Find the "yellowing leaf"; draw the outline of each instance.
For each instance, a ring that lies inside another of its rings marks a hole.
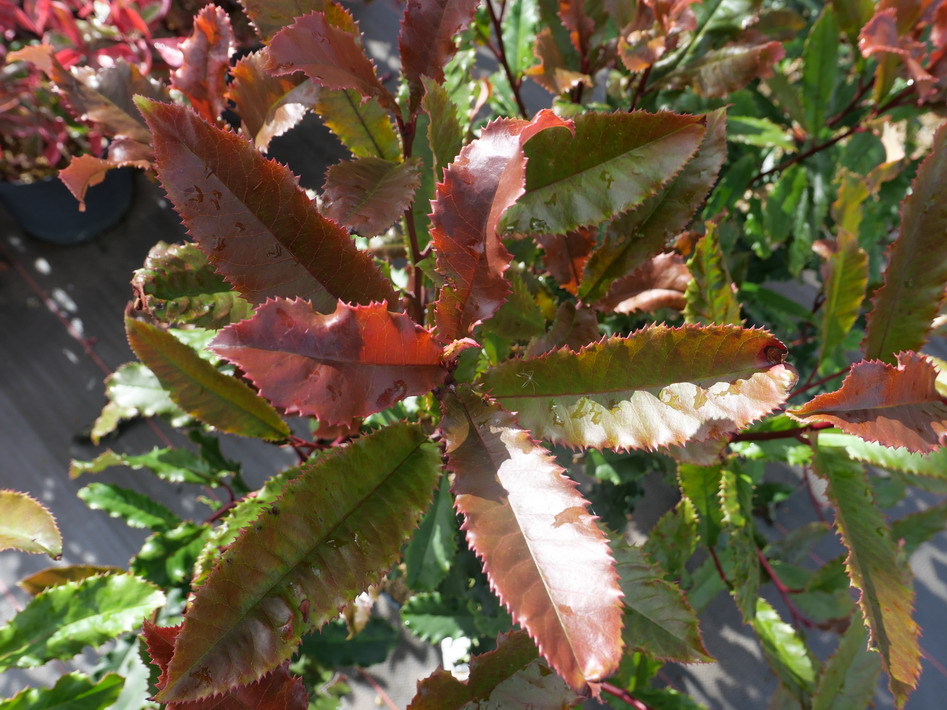
[[[686,266],[694,278],[688,283],[685,295],[687,303],[684,312],[686,322],[710,324],[740,324],[740,306],[735,294],[735,288],[726,265],[717,234],[717,225],[708,221],[706,234],[697,242],[692,256]]]
[[[643,448],[647,449],[713,438],[741,429],[784,403],[797,378],[794,368],[783,363],[787,348],[765,331],[729,326],[686,326],[679,329],[652,325],[623,338],[615,337],[587,346],[577,353],[563,348],[537,358],[509,360],[485,373],[483,382],[502,406],[518,413],[519,422],[543,439],[573,447]]]
[[[827,259],[823,272],[825,299],[822,310],[820,361],[832,353],[843,341],[845,336],[852,328],[860,312],[868,281],[868,255],[859,245],[857,238],[847,231],[841,230],[838,235],[837,248]]]
[[[9,490],[0,490],[0,550],[13,549],[35,554],[47,554],[54,559],[59,559],[62,553],[62,538],[54,518],[48,509],[26,493]]]
[[[818,395],[800,407],[787,411],[790,416],[803,423],[828,422],[851,434],[891,447],[903,447],[913,452],[926,453],[939,449],[947,432],[947,403],[935,389],[937,371],[930,361],[914,352],[899,353],[896,367],[877,361],[864,361],[854,364],[838,391]]]

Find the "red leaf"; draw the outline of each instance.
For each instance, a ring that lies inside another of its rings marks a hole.
[[[526,351],[526,357],[535,357],[565,347],[577,352],[583,347],[600,339],[601,335],[598,329],[598,323],[595,311],[589,308],[577,307],[572,301],[564,301],[559,306],[553,323],[549,331],[534,341]]]
[[[463,526],[470,546],[482,560],[489,582],[516,622],[527,630],[542,654],[569,685],[578,690],[591,681],[604,679],[615,671],[621,657],[621,592],[607,540],[586,509],[587,503],[547,451],[516,425],[513,415],[465,387],[444,402],[443,423],[450,469],[456,474],[453,487],[456,509],[466,518]]]
[[[290,675],[286,663],[251,684],[232,689],[224,694],[199,700],[166,704],[165,710],[246,710],[250,708],[257,710],[305,710],[308,706],[308,694],[301,679]],[[160,671],[157,687],[162,689],[167,681],[167,669],[174,652],[174,645],[183,624],[172,627],[159,627],[146,619],[143,623],[143,635],[150,657]]]
[[[774,65],[785,56],[785,50],[780,42],[773,41],[762,44],[751,45],[733,44],[707,52],[704,56],[666,79],[671,88],[681,89],[689,86],[700,95],[706,97],[723,97],[742,88],[755,79],[768,77],[772,75]]]
[[[318,89],[300,73],[284,77],[274,77],[263,69],[267,59],[265,49],[245,56],[233,68],[233,80],[228,89],[229,96],[236,106],[236,112],[240,116],[243,133],[262,151],[266,151],[271,139],[283,134],[297,124],[316,103]]]
[[[598,310],[629,314],[639,311],[650,312],[663,307],[682,310],[686,304],[684,293],[688,283],[693,279],[680,254],[669,252],[657,255],[629,275],[613,283],[607,295],[595,305]]]
[[[415,112],[423,92],[420,78],[426,76],[441,84],[444,80],[443,67],[457,49],[453,37],[468,26],[480,0],[407,0],[399,36],[399,47],[403,74],[411,86],[411,111]]]
[[[281,30],[272,40],[268,48],[270,58],[266,66],[267,70],[279,75],[302,71],[319,85],[334,89],[354,89],[364,96],[376,98],[383,106],[393,112],[399,110],[392,96],[382,85],[377,76],[373,64],[358,44],[354,35],[346,30],[333,25],[324,12],[315,12],[297,19],[292,25]]]
[[[804,405],[787,413],[802,423],[828,422],[851,434],[892,448],[903,447],[913,452],[929,453],[941,447],[947,434],[947,402],[937,392],[935,386],[937,370],[929,360],[913,352],[904,352],[897,355],[897,367],[878,361],[863,361],[854,365],[838,391],[818,395]]]
[[[597,243],[597,231],[589,228],[581,228],[564,234],[552,235],[536,235],[536,240],[544,248],[546,267],[562,288],[571,293],[576,295],[585,265]]]
[[[135,161],[117,161],[102,159],[87,154],[72,157],[69,165],[59,173],[59,177],[73,195],[80,202],[79,211],[85,211],[85,205],[84,198],[88,188],[101,183],[109,169],[125,166],[141,167],[146,169],[152,166],[149,160]]]
[[[535,56],[539,60],[539,64],[528,69],[525,74],[548,91],[556,95],[564,93],[579,84],[592,85],[592,80],[588,75],[568,69],[563,56],[555,40],[550,28],[546,27],[537,34],[533,50]]]
[[[268,41],[280,30],[293,22],[295,18],[317,11],[325,12],[330,23],[354,34],[357,30],[355,23],[348,11],[331,0],[239,0],[262,40]]]
[[[563,25],[569,32],[569,37],[572,44],[581,57],[585,57],[589,50],[589,40],[595,29],[595,22],[585,14],[585,0],[558,0],[558,13]]]
[[[479,138],[465,147],[457,158],[444,172],[444,181],[437,185],[431,218],[431,234],[437,254],[437,269],[447,279],[447,285],[442,288],[436,306],[438,337],[447,342],[465,337],[474,325],[492,316],[508,297],[510,287],[503,275],[512,258],[497,235],[497,225],[503,214],[524,191],[526,159],[521,146],[533,136],[550,127],[570,127],[549,110],[543,110],[530,122],[514,119],[499,119],[486,126]]]
[[[326,215],[362,236],[369,237],[379,234],[387,229],[399,218],[410,205],[420,183],[420,162],[416,159],[410,159],[402,163],[398,163],[371,157],[339,162],[327,170],[324,197]]]
[[[441,350],[428,331],[414,323],[407,315],[389,313],[383,304],[352,307],[340,302],[334,314],[326,315],[314,312],[308,303],[298,300],[269,300],[257,309],[254,317],[223,329],[213,342],[212,349],[227,360],[238,365],[268,400],[290,412],[316,416],[323,423],[342,425],[389,407],[406,396],[424,394],[440,384],[447,373],[440,364]]]
[[[181,45],[183,60],[182,67],[171,74],[171,85],[185,94],[193,108],[206,120],[215,123],[226,106],[225,97],[227,72],[234,45],[233,34],[227,12],[214,5],[205,5],[195,18],[192,35]]]
[[[877,55],[894,55],[900,59],[918,88],[918,97],[923,98],[936,91],[934,84],[936,80],[922,65],[926,52],[924,45],[908,36],[898,36],[904,32],[899,28],[900,24],[895,8],[888,7],[878,9],[869,22],[864,25],[859,35],[858,45],[863,56],[867,58]]]
[[[345,230],[321,215],[287,168],[263,156],[238,135],[213,127],[183,107],[144,101],[140,103],[154,137],[159,178],[186,226],[215,269],[252,302],[259,303],[270,297],[302,297],[313,301],[316,307],[327,312],[334,310],[336,299],[365,304],[375,301],[396,301],[392,288],[365,253],[358,250]]]

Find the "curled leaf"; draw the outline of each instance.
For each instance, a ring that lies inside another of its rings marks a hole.
[[[660,308],[669,308],[680,311],[686,304],[685,293],[688,284],[693,278],[682,257],[672,251],[655,256],[626,277],[613,282],[606,296],[595,304],[596,310],[619,313],[652,312]]]

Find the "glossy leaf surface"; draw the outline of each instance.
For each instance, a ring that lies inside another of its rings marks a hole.
[[[709,439],[740,429],[781,405],[796,380],[795,370],[783,363],[787,348],[767,332],[730,326],[682,327],[651,326],[623,338],[613,337],[589,346],[577,353],[562,349],[538,358],[508,361],[488,371],[483,378],[488,389],[503,407],[518,413],[519,421],[542,439],[575,447],[648,448]]]
[[[634,649],[646,652],[662,660],[672,660],[685,663],[708,662],[712,660],[704,647],[699,630],[697,617],[680,588],[664,579],[662,571],[651,563],[640,548],[620,544],[613,546],[625,607],[623,636],[628,650]]]
[[[221,373],[189,347],[167,332],[144,322],[126,318],[126,328],[130,345],[141,361],[152,371],[175,402],[187,412],[224,432],[272,440],[283,440],[289,435],[288,427],[275,410],[242,381]]]
[[[641,205],[618,218],[606,229],[606,241],[593,255],[586,267],[586,272],[578,297],[587,302],[595,302],[605,296],[611,283],[640,267],[650,258],[665,249],[668,241],[686,227],[713,187],[727,154],[725,114],[721,109],[707,114],[705,132],[696,153],[676,176],[661,191],[645,200]]]
[[[926,341],[947,284],[947,253],[942,235],[947,229],[947,208],[942,199],[947,181],[947,128],[940,128],[935,135],[931,153],[921,164],[909,195],[902,204],[900,231],[891,249],[882,287],[875,292],[872,311],[868,315],[863,347],[866,359],[878,359],[892,364],[898,352],[910,350],[920,350]]]
[[[336,90],[354,89],[367,98],[374,98],[384,107],[393,111],[398,111],[394,100],[378,79],[374,66],[350,31],[333,25],[326,13],[315,12],[297,18],[294,23],[278,32],[268,45],[269,59],[267,69],[277,75],[302,71],[318,85]]]
[[[213,124],[217,121],[226,105],[225,95],[230,56],[234,48],[234,40],[229,18],[225,10],[212,4],[202,8],[195,17],[191,36],[182,43],[183,62],[180,68],[171,74],[171,86],[185,95],[193,109],[203,118]]]
[[[132,284],[141,307],[159,321],[168,325],[191,324],[202,327],[215,328],[250,317],[252,308],[211,266],[206,255],[194,243],[169,245],[159,241],[150,251],[141,269],[136,270]]]
[[[444,170],[459,153],[463,144],[464,132],[458,119],[457,108],[443,86],[426,77],[422,77],[424,95],[421,100],[421,108],[429,117],[427,132],[428,141],[434,160],[435,176],[441,178]]]
[[[97,682],[82,674],[74,672],[61,676],[52,688],[27,688],[8,700],[0,700],[0,710],[62,710],[66,708],[70,710],[104,710],[113,707],[122,690],[124,679],[115,673],[109,673]]]
[[[269,297],[301,297],[310,299],[320,308],[331,312],[337,299],[355,303],[396,300],[390,286],[371,261],[370,257],[358,251],[347,233],[335,223],[321,216],[288,169],[272,160],[268,160],[239,136],[213,127],[185,108],[150,102],[139,103],[154,136],[159,178],[186,226],[215,269],[236,287],[247,300],[257,304]]]
[[[874,466],[916,475],[943,478],[947,478],[947,448],[929,454],[914,453],[903,448],[891,448],[878,443],[867,441],[855,435],[833,432],[824,432],[819,435],[819,446],[843,447],[849,458]]]
[[[54,566],[41,570],[19,580],[16,585],[33,597],[50,588],[70,582],[78,581],[92,576],[105,574],[122,573],[121,569],[117,567],[100,565],[80,565]]]
[[[536,234],[541,233],[562,233],[584,226],[597,224],[640,204],[655,193],[683,168],[697,150],[705,134],[706,117],[659,113],[632,112],[606,114],[588,112],[575,118],[575,136],[565,131],[545,132],[531,141],[525,149],[527,159],[525,191],[502,218],[498,228],[504,233]]]
[[[597,310],[628,314],[638,312],[652,312],[660,308],[669,308],[680,311],[686,306],[685,294],[688,284],[693,278],[682,257],[674,252],[661,253],[649,260],[629,275],[612,283],[605,297],[595,304]]]
[[[111,517],[122,519],[131,527],[150,529],[156,531],[166,531],[175,527],[181,522],[180,518],[164,505],[154,500],[149,496],[130,489],[106,483],[93,483],[79,490],[76,495],[91,509],[104,511]]]
[[[417,159],[410,159],[402,163],[389,162],[381,159],[368,157],[339,163],[330,167],[326,173],[326,182],[323,196],[326,216],[362,236],[369,237],[379,234],[387,229],[400,217],[409,206],[420,183],[419,166]]]
[[[97,646],[138,626],[142,619],[164,603],[165,596],[152,584],[128,574],[91,577],[52,588],[36,596],[0,630],[0,670],[35,667],[54,659],[69,659],[87,646]]]
[[[879,361],[863,361],[855,364],[837,391],[818,395],[802,406],[789,411],[789,415],[803,423],[829,422],[846,432],[889,447],[903,447],[913,452],[928,453],[940,448],[947,430],[947,403],[935,389],[936,370],[929,360],[915,353],[899,353],[896,367]]]
[[[558,676],[549,672],[541,660],[537,659],[536,648],[525,632],[519,631],[500,637],[496,650],[472,657],[470,664],[470,674],[466,681],[459,681],[451,673],[440,668],[430,676],[418,682],[417,693],[407,710],[459,710],[470,707],[528,707],[537,710],[551,710],[570,707],[578,698]]]
[[[290,674],[285,663],[253,683],[230,689],[219,695],[200,701],[166,704],[166,710],[245,710],[249,708],[261,710],[305,710],[309,707],[308,694],[301,679]],[[159,627],[145,619],[142,635],[147,645],[148,654],[160,672],[158,688],[162,690],[167,680],[167,668],[173,656],[175,642],[182,626],[168,627]]]
[[[28,494],[9,490],[0,490],[0,550],[14,549],[33,554],[46,554],[55,559],[62,555],[62,538],[53,516],[47,508]]]
[[[910,692],[916,685],[920,670],[919,630],[912,616],[915,596],[883,515],[876,505],[871,487],[862,464],[850,461],[836,450],[818,449],[814,460],[816,472],[828,481],[827,493],[836,510],[836,525],[843,543],[849,551],[846,566],[853,586],[861,591],[859,603],[870,632],[872,644],[880,653],[897,706],[902,706]]]
[[[215,352],[240,367],[269,401],[289,412],[317,416],[322,423],[347,424],[354,418],[383,410],[407,396],[424,394],[442,382],[447,373],[440,364],[441,348],[434,341],[431,333],[414,323],[407,315],[390,313],[383,304],[352,307],[340,302],[334,314],[328,315],[317,313],[304,301],[270,300],[260,306],[252,319],[229,326],[220,332],[211,347]]]
[[[478,139],[467,145],[445,172],[443,181],[437,185],[431,218],[431,233],[437,257],[437,270],[448,282],[440,291],[435,311],[439,337],[446,342],[465,337],[473,326],[493,315],[508,297],[510,287],[503,275],[512,258],[497,235],[497,226],[502,216],[523,192],[526,161],[522,146],[550,128],[569,126],[549,110],[539,112],[532,122],[515,119],[499,119],[486,126]]]
[[[856,237],[847,231],[840,230],[837,241],[837,248],[828,258],[823,271],[825,298],[821,326],[821,346],[820,359],[832,354],[843,342],[846,334],[851,330],[861,310],[869,275],[868,255],[860,246]]]
[[[416,425],[396,424],[361,438],[345,448],[327,452],[302,468],[302,474],[287,485],[281,497],[228,548],[191,602],[168,669],[168,680],[158,697],[162,702],[178,702],[210,696],[235,685],[252,683],[290,657],[304,632],[317,628],[336,615],[339,609],[380,577],[396,559],[404,541],[430,499],[440,467],[439,454]],[[218,610],[223,605],[229,611],[222,625]]]
[[[775,609],[764,599],[758,598],[756,602],[756,611],[752,624],[761,645],[764,658],[787,690],[801,703],[807,703],[809,694],[815,681],[816,669],[805,644],[793,627],[781,620]]]
[[[482,560],[484,570],[495,592],[517,622],[527,630],[550,665],[576,690],[613,673],[621,656],[621,592],[606,539],[587,510],[587,504],[571,481],[543,448],[531,440],[528,433],[518,427],[513,415],[466,388],[444,402],[444,428],[449,465],[455,476],[453,487],[456,508],[463,516],[468,543]]]
[[[740,307],[719,241],[716,225],[708,223],[707,233],[695,244],[693,255],[686,265],[693,277],[686,289],[686,305],[684,312],[686,322],[708,324],[741,324]]]
[[[342,90],[320,89],[315,109],[326,125],[352,153],[355,157],[375,157],[390,161],[398,160],[401,156],[401,149],[397,135],[386,110],[374,99],[364,99],[354,90]]]
[[[151,416],[160,415],[169,417],[173,424],[182,424],[191,420],[190,416],[179,408],[169,397],[154,374],[145,366],[137,362],[123,364],[106,378],[106,394],[109,400],[94,423],[90,437],[97,445],[101,439],[114,431],[123,420],[141,416]]]
[[[453,500],[447,479],[444,477],[431,505],[425,513],[417,530],[405,551],[406,575],[406,582],[411,589],[423,591],[433,591],[447,574],[456,554],[457,544],[455,537],[455,515],[453,509]]]

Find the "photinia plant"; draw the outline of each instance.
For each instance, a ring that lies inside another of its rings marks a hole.
[[[933,128],[924,107],[943,103],[940,64],[947,42],[941,3],[831,3],[814,15],[809,4],[759,5],[745,17],[725,3],[641,1],[632,8],[575,2],[408,0],[398,39],[402,71],[391,86],[375,70],[352,13],[331,1],[305,8],[275,0],[244,0],[264,47],[231,65],[232,35],[226,13],[211,4],[199,12],[169,88],[135,75],[109,86],[62,65],[48,47],[19,53],[46,71],[70,104],[129,154],[77,158],[62,176],[78,195],[110,166],[132,162],[154,172],[192,238],[186,245],[157,244],[136,276],[125,331],[139,362],[122,366],[107,382],[109,401],[92,432],[98,440],[127,418],[160,414],[189,429],[199,451],[167,449],[73,463],[75,476],[117,465],[148,469],[168,481],[221,486],[230,498],[202,523],[185,521],[135,491],[93,482],[80,493],[91,506],[155,532],[130,565],[133,575],[176,594],[163,613],[145,621],[143,639],[156,673],[140,683],[154,701],[173,707],[303,707],[350,648],[327,658],[325,646],[369,628],[372,602],[382,591],[398,601],[405,626],[426,641],[466,637],[474,650],[466,680],[443,670],[420,682],[410,708],[571,707],[590,694],[635,708],[696,707],[695,701],[650,683],[664,662],[712,662],[699,631],[698,613],[720,591],[730,594],[779,682],[774,707],[865,707],[883,668],[897,707],[918,684],[921,657],[907,554],[945,525],[944,504],[888,523],[878,498],[890,505],[911,485],[943,494],[941,451],[947,426],[941,361],[920,352],[939,328],[947,274],[941,192],[947,184],[947,128]],[[817,501],[812,524],[771,542],[758,524],[787,492],[767,476],[772,460],[796,465],[801,487],[821,477],[846,554],[814,569],[799,562],[829,528]],[[315,199],[265,151],[312,109],[353,156],[331,167]],[[301,461],[251,493],[207,429],[290,446]],[[681,498],[636,545],[624,537],[645,474],[665,471]],[[74,591],[116,577],[84,568],[37,593],[37,610],[55,595],[98,608],[109,604]],[[52,658],[17,647],[25,627],[15,619],[0,638],[0,669]],[[813,628],[839,632],[838,650],[823,663],[804,643]],[[523,88],[531,80],[554,95],[550,106],[533,111]],[[818,284],[810,308],[785,288],[802,277]],[[475,66],[478,45],[498,60],[492,74]],[[771,582],[783,603],[778,610],[759,594]]]

